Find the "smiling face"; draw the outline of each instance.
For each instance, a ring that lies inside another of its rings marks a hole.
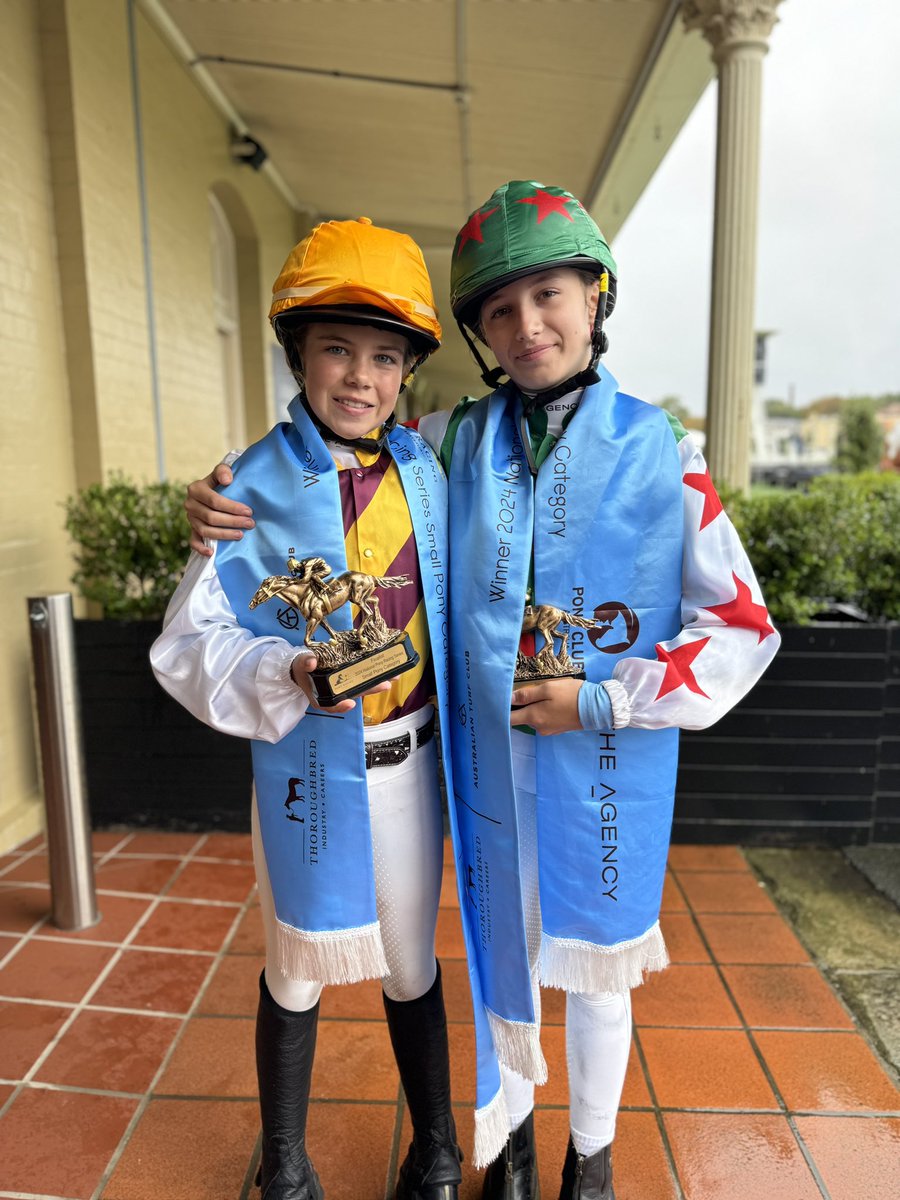
[[[342,438],[350,440],[366,436],[382,424],[394,410],[410,358],[410,346],[402,335],[370,326],[335,323],[313,323],[304,329],[301,352],[306,393],[311,407],[320,420]]]
[[[485,340],[500,365],[518,387],[527,392],[537,392],[553,387],[587,367],[591,357],[591,336],[599,295],[599,285],[574,268],[561,267],[525,276],[500,288],[485,300],[480,311],[480,325]]]

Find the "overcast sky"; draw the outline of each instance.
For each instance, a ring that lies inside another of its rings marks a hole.
[[[900,392],[900,90],[897,61],[900,50],[900,2],[896,0],[783,0],[764,63],[756,327],[778,331],[769,344],[768,379],[763,393],[803,405],[823,395]],[[715,150],[716,84],[707,91],[612,246],[619,265],[619,303],[608,327],[612,347],[607,362],[624,389],[652,401],[676,394],[695,414],[705,412]]]

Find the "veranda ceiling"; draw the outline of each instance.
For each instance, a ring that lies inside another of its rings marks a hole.
[[[446,302],[453,236],[467,214],[507,178],[532,178],[565,186],[580,196],[610,237],[616,232],[713,74],[707,48],[698,34],[684,34],[678,14],[681,0],[148,0],[144,9],[175,26],[194,69],[206,71],[268,154],[299,206],[317,217],[368,215],[376,222],[412,233],[426,252],[446,325],[451,324]],[[472,380],[460,341],[450,338],[438,370]]]

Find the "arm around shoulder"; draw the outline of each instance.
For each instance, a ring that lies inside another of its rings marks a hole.
[[[206,477],[194,481],[188,485],[184,507],[191,527],[190,547],[204,558],[212,555],[211,543],[218,540],[240,540],[243,535],[241,530],[253,528],[252,511],[248,506],[221,494],[219,488],[229,485],[233,480],[232,465],[239,458],[241,451],[233,450]]]

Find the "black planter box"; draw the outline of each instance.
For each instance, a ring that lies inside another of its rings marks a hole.
[[[900,842],[900,625],[822,624],[782,628],[782,648],[762,680],[731,713],[707,731],[682,734],[673,841],[685,842],[786,845],[816,842],[837,845]]]
[[[75,638],[88,794],[92,823],[95,828],[123,825],[171,830],[200,831],[222,830],[244,832],[250,829],[251,759],[248,741],[216,732],[194,718],[163,691],[152,674],[148,657],[151,644],[161,629],[158,622],[75,621]]]
[[[682,734],[673,837],[675,842],[789,845],[815,842],[842,845],[900,841],[900,625],[821,624],[782,628],[782,648],[763,679],[734,710],[708,731]],[[90,807],[95,828],[119,824],[177,830],[249,831],[251,770],[249,742],[213,731],[190,715],[158,686],[149,668],[148,653],[160,625],[150,622],[75,621],[75,632]]]

